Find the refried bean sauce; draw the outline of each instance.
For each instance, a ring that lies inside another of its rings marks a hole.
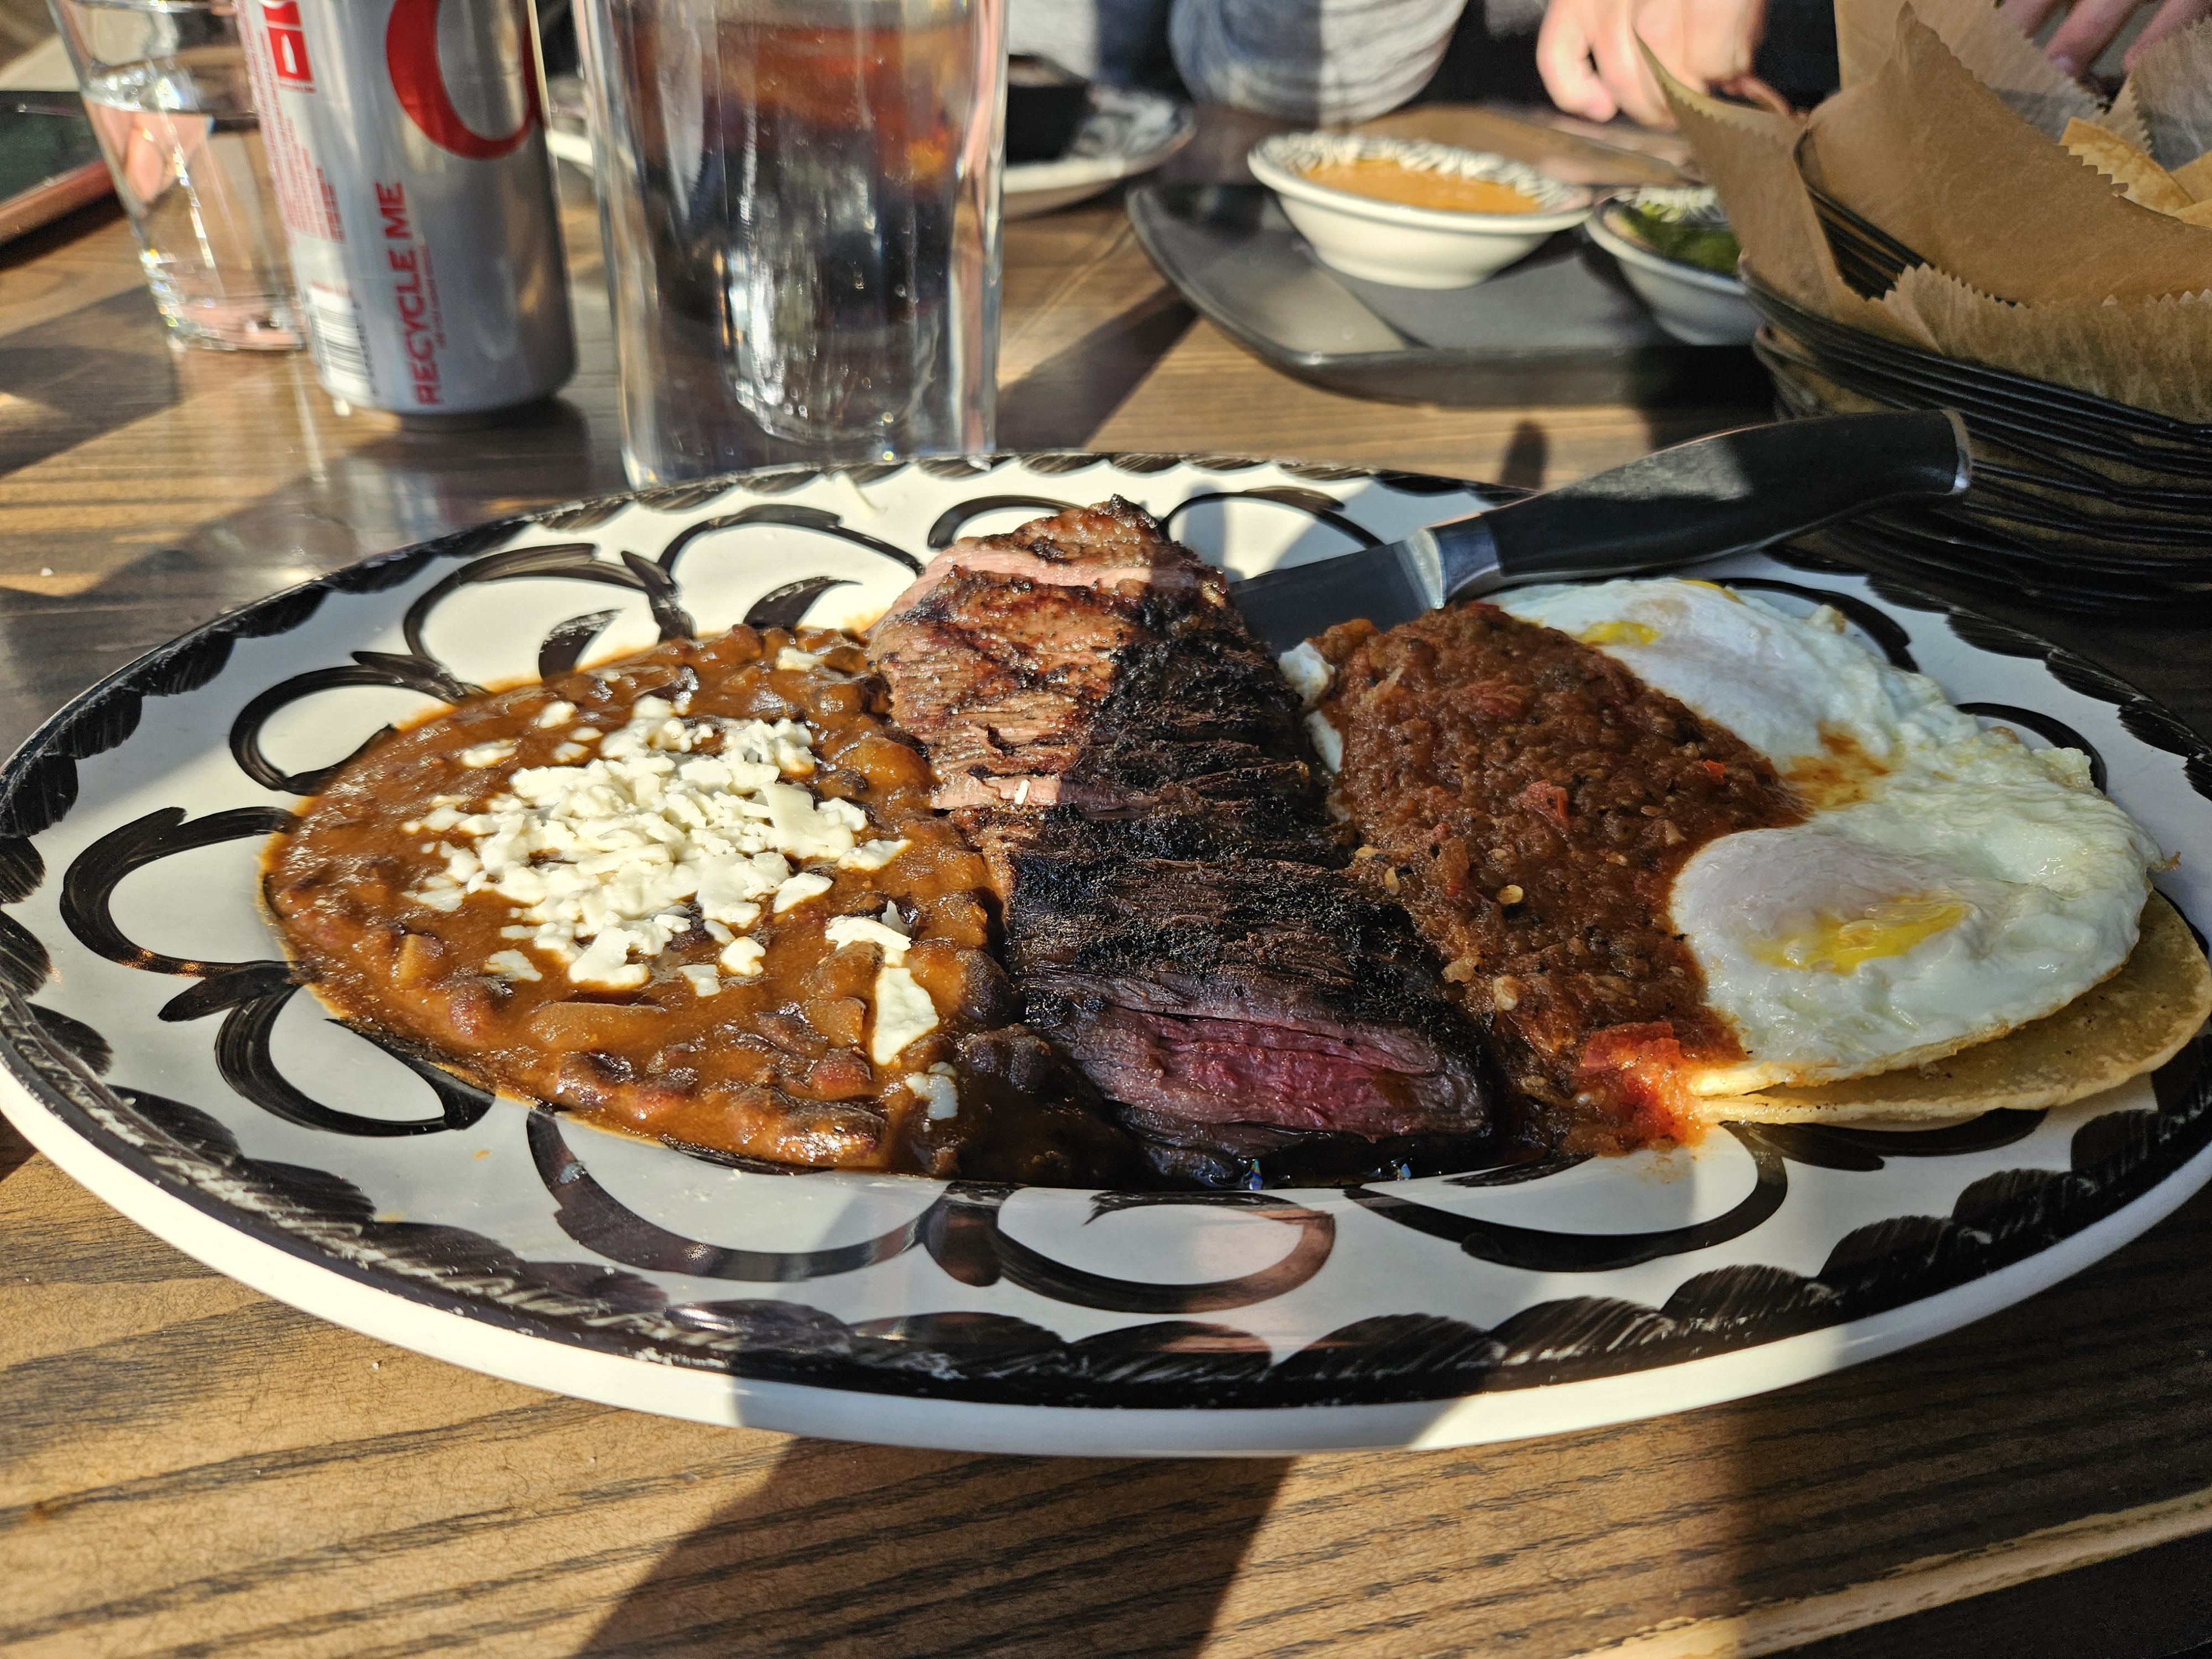
[[[1320,709],[1343,738],[1338,798],[1365,842],[1354,867],[1407,908],[1472,1013],[1487,1021],[1504,1073],[1531,1106],[1544,1139],[1577,1152],[1619,1151],[1685,1133],[1675,1072],[1684,1061],[1741,1059],[1735,1036],[1704,1004],[1702,974],[1667,919],[1672,879],[1699,847],[1725,833],[1802,823],[1804,811],[1762,756],[1576,639],[1478,603],[1431,614],[1380,635],[1369,623],[1340,624],[1314,642],[1337,672]]]
[[[738,628],[712,641],[677,641],[619,664],[475,699],[391,738],[344,769],[266,856],[264,895],[319,996],[336,1010],[489,1085],[571,1107],[610,1126],[696,1146],[797,1164],[953,1174],[994,1109],[978,1080],[954,1061],[963,1035],[1005,1024],[1010,1001],[989,945],[985,867],[949,822],[931,809],[929,764],[885,720],[886,694],[848,635]],[[994,1128],[1000,1173],[1051,1180],[1060,1124],[1045,1108],[1032,1146],[1008,1148],[1006,1121]]]

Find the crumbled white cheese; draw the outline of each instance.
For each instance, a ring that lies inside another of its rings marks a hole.
[[[799,904],[829,891],[834,884],[832,877],[815,872],[804,872],[789,878],[777,887],[772,908],[775,914],[781,915]]]
[[[642,963],[629,963],[628,957],[633,948],[644,956],[657,953],[649,931],[635,927],[606,926],[594,934],[585,950],[568,966],[568,976],[572,982],[617,990],[636,989],[645,985],[650,972]]]
[[[1342,770],[1343,746],[1340,734],[1323,714],[1316,711],[1306,715],[1305,725],[1323,764],[1333,773]]]
[[[758,789],[775,831],[777,848],[802,859],[839,857],[854,849],[854,831],[866,828],[866,815],[848,801],[835,799],[817,801],[805,787],[782,783],[769,783]]]
[[[595,759],[518,769],[484,811],[469,815],[444,804],[422,819],[422,829],[455,838],[430,845],[445,862],[410,897],[434,908],[452,912],[471,893],[489,892],[512,906],[532,949],[563,963],[572,982],[615,989],[635,989],[651,976],[644,963],[690,927],[693,909],[720,943],[722,969],[745,977],[759,973],[762,947],[737,935],[760,921],[765,900],[779,913],[831,890],[831,876],[794,866],[835,862],[854,854],[867,816],[848,800],[817,800],[807,788],[784,780],[814,771],[811,732],[799,722],[680,717],[666,699],[640,697],[626,726],[602,738],[592,727],[575,727],[556,760],[587,735],[601,743]]]
[[[885,962],[896,964],[903,962],[909,943],[908,934],[872,917],[844,916],[833,919],[824,928],[825,936],[833,945],[842,946],[856,943],[877,944],[883,951]]]
[[[842,855],[837,860],[837,868],[872,872],[883,868],[911,844],[906,838],[895,840],[873,839],[860,844],[851,852]]]
[[[702,997],[714,995],[720,989],[719,972],[714,964],[691,964],[680,967],[678,971],[688,982],[694,994]]]
[[[560,744],[552,752],[551,758],[556,764],[570,764],[586,758],[591,751],[588,746],[571,741]]]
[[[780,650],[775,664],[776,670],[800,670],[814,668],[820,663],[820,657],[787,644]]]
[[[482,769],[495,765],[514,755],[515,745],[512,741],[498,740],[477,744],[461,750],[458,757],[461,764],[471,769]]]
[[[486,961],[486,969],[497,977],[508,980],[536,981],[543,978],[536,967],[520,951],[507,950],[493,953]]]
[[[873,989],[874,1015],[869,1045],[871,1060],[879,1066],[889,1064],[907,1047],[938,1027],[939,1020],[933,1002],[906,967],[887,963],[878,970]]]
[[[542,710],[534,723],[540,729],[555,729],[573,720],[577,711],[574,703],[556,699]]]
[[[1334,672],[1328,661],[1310,642],[1303,642],[1279,657],[1279,667],[1308,709],[1316,705],[1328,690]]]
[[[911,1091],[927,1103],[927,1117],[932,1120],[941,1120],[956,1116],[959,1109],[954,1068],[944,1062],[938,1062],[927,1072],[908,1073],[902,1080]]]

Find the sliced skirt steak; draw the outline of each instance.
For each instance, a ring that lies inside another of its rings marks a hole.
[[[1480,1035],[1440,988],[1436,962],[1401,910],[1368,897],[1347,872],[1352,850],[1325,811],[1297,697],[1233,609],[1224,574],[1169,538],[1143,510],[1119,498],[949,548],[874,629],[871,653],[891,687],[893,718],[929,751],[938,795],[985,854],[1003,906],[1008,961],[1030,1024],[1067,1054],[1151,1147],[1157,1169],[1209,1182],[1265,1176],[1271,1157],[1309,1176],[1327,1170],[1314,1142],[1340,1139],[1344,1174],[1393,1170],[1409,1149],[1438,1140],[1455,1146],[1492,1129]]]

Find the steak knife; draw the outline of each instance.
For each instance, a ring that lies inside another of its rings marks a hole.
[[[1402,540],[1254,577],[1234,584],[1231,593],[1252,632],[1278,653],[1338,622],[1363,617],[1384,629],[1454,601],[1535,580],[1589,578],[1678,568],[1756,549],[1856,514],[1907,501],[1954,498],[1966,490],[1972,472],[1963,420],[1953,410],[1920,410],[1834,416],[1744,428],[1686,442],[1561,487],[1415,532]]]

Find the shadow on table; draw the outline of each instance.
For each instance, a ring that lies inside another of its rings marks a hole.
[[[996,427],[998,447],[1010,451],[1084,447],[1195,323],[1197,313],[1171,289],[1164,289],[1099,325],[1039,364],[1000,392]]]
[[[0,1119],[0,1181],[3,1181],[29,1160],[34,1155],[33,1147],[3,1119]]]
[[[1729,1532],[1724,1583],[1727,1596],[1744,1608],[1784,1607],[1855,1581],[1863,1589],[1826,1614],[1817,1605],[1786,1622],[1800,1638],[1826,1635],[1804,1659],[1897,1659],[1905,1654],[2003,1654],[2009,1659],[2160,1659],[2212,1635],[2212,1601],[2196,1581],[2172,1580],[2156,1595],[2084,1565],[2203,1526],[2202,1518],[2154,1522],[2162,1505],[2202,1502],[2212,1476],[2212,1193],[2201,1193],[2140,1239],[2043,1292],[1907,1351],[1700,1415],[1709,1435],[1724,1449]],[[2016,1573],[2026,1583],[1978,1595]]]
[[[768,1480],[681,1541],[623,1601],[579,1651],[596,1656],[693,1651],[795,1656],[1081,1653],[1196,1654],[1290,1464],[1285,1461],[1127,1461],[982,1456],[801,1440],[792,1442]]]

